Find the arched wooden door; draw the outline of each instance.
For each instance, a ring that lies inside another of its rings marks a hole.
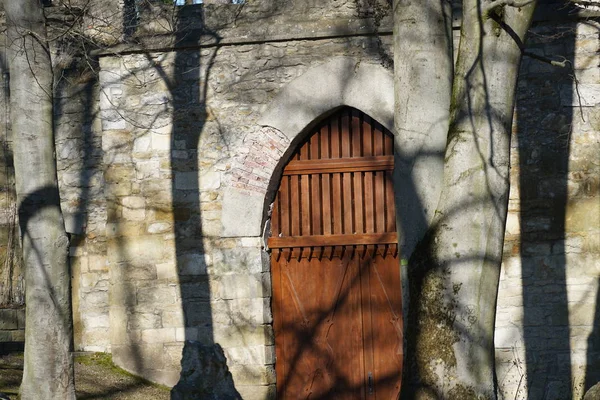
[[[272,213],[271,235],[267,243],[272,253],[273,310],[276,353],[277,390],[279,399],[397,399],[400,389],[403,355],[403,337],[400,274],[391,175],[393,167],[393,140],[389,131],[358,110],[345,108],[321,124],[295,154],[285,168]]]

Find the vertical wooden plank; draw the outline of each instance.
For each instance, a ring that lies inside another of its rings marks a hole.
[[[320,139],[321,133],[321,129],[319,129],[311,136],[310,143],[310,157],[309,159],[313,160],[320,159],[322,158],[320,153],[321,137]]]
[[[331,158],[331,154],[330,150],[331,144],[331,122],[323,125],[320,132],[320,136],[321,142],[320,147],[321,155],[321,159],[327,159]]]
[[[374,203],[375,225],[375,232],[380,233],[385,232],[385,215],[384,176],[384,172],[380,171],[374,173],[374,191],[375,199]],[[373,125],[373,139],[374,145],[373,152],[376,157],[384,154],[384,134],[379,124],[375,123]]]
[[[321,194],[322,192],[321,201],[322,223],[322,231],[324,235],[328,235],[332,234],[332,225],[331,202],[331,174],[323,174],[321,177]],[[330,126],[325,124],[321,130],[321,156],[324,160],[330,158]]]
[[[385,232],[385,204],[385,172],[381,171],[374,172],[374,188],[375,202],[374,200],[375,208],[375,232],[380,233]]]
[[[369,283],[371,327],[373,334],[373,370],[375,389],[378,398],[385,399],[397,399],[400,390],[403,360],[403,340],[401,284],[397,257],[387,256],[388,257],[374,256],[369,271],[370,278]]]
[[[342,173],[342,197],[343,231],[344,234],[353,234],[354,230],[353,221],[353,208],[352,173]],[[348,112],[344,112],[342,115],[341,126],[341,136],[342,158],[349,158],[351,155],[351,143],[350,120],[350,116]]]
[[[372,120],[368,115],[363,115],[362,121],[363,153],[364,156],[367,157],[373,156],[373,133]]]
[[[301,226],[300,203],[301,205],[300,196],[300,184],[298,175],[292,175],[290,178],[290,216],[291,236],[297,236],[301,234]]]
[[[375,232],[374,191],[374,177],[373,172],[364,172],[364,206],[365,232],[370,233]],[[363,152],[364,156],[369,157],[373,155],[373,135],[370,117],[365,116],[363,122]]]
[[[309,175],[299,175],[299,191],[300,223],[300,230],[299,235],[310,235],[310,190]],[[310,151],[310,139],[302,145],[300,156],[300,160],[308,160]]]
[[[332,206],[333,228],[334,234],[343,234],[343,219],[342,210],[343,206],[342,197],[342,177],[340,173],[332,174]],[[341,121],[339,116],[331,121],[331,158],[336,159],[341,157],[341,146],[340,131]]]
[[[363,332],[364,336],[363,343],[363,362],[364,368],[363,385],[367,394],[367,398],[384,398],[379,396],[369,396],[368,391],[368,386],[369,372],[375,380],[374,372],[374,366],[373,349],[374,345],[373,338],[376,333],[373,329],[373,325],[371,315],[371,310],[375,307],[371,304],[370,287],[370,264],[371,258],[367,256],[363,258],[357,255],[355,261],[359,269],[360,283],[362,320]]]
[[[281,205],[280,207],[281,191],[281,184],[272,206],[271,215],[271,231],[273,236],[277,236],[281,233],[280,226],[280,211]],[[283,176],[284,180],[287,178]]]
[[[280,215],[280,232],[284,236],[291,236],[290,223],[290,200],[289,189],[290,176],[284,176],[281,181],[279,193]],[[276,234],[274,230],[273,232],[274,236]]]
[[[300,178],[301,215],[301,222],[300,235],[311,235],[311,218],[310,189],[310,175],[301,175]]]
[[[384,155],[384,134],[379,124],[375,123],[373,127],[374,143],[374,155],[377,156]]]
[[[321,235],[321,220],[322,216],[321,207],[321,197],[320,199],[321,185],[320,174],[312,174],[309,176],[310,198],[310,217],[311,221],[310,226],[310,234],[315,235]],[[310,147],[309,160],[317,160],[321,158],[320,149],[321,140],[320,137],[320,128],[311,136],[310,143]]]
[[[283,310],[281,302],[283,297],[281,282],[281,266],[286,262],[285,257],[280,257],[276,259],[273,252],[271,259],[271,276],[273,295],[272,305],[274,338],[275,342],[276,359],[279,360],[275,366],[277,377],[277,396],[282,399],[285,394],[285,388],[284,384],[287,380],[286,371],[286,356],[284,351],[285,347],[283,325]]]
[[[314,174],[310,176],[311,182],[310,181],[311,191],[311,214],[312,220],[311,226],[312,230],[311,231],[313,235],[323,235],[321,222],[322,218],[321,190],[321,178],[320,174]]]
[[[354,199],[353,203],[354,213],[354,228],[353,233],[364,234],[364,223],[363,219],[364,215],[363,188],[363,173],[359,171],[353,173],[353,195]],[[354,110],[351,115],[352,121],[351,129],[352,139],[352,157],[361,157],[363,154],[363,141],[360,116],[358,111]]]
[[[386,133],[385,135],[384,133],[384,155],[393,155],[394,151],[393,146],[393,140],[392,136]]]

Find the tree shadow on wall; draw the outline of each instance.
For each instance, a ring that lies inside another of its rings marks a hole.
[[[506,250],[508,257],[519,256],[521,267],[523,314],[522,318],[525,359],[525,373],[526,385],[520,393],[525,397],[542,399],[557,398],[570,398],[582,393],[600,379],[597,360],[600,349],[594,340],[589,341],[587,351],[587,371],[584,382],[571,378],[580,374],[584,357],[582,344],[585,339],[579,331],[589,325],[587,312],[594,295],[580,295],[594,281],[586,265],[581,228],[586,225],[584,216],[581,222],[573,220],[579,217],[573,212],[590,194],[583,189],[590,178],[587,166],[581,163],[581,154],[571,154],[572,136],[581,134],[589,117],[588,108],[582,107],[576,76],[586,71],[574,70],[578,21],[585,26],[586,22],[564,16],[576,10],[559,3],[540,6],[541,18],[530,34],[527,49],[534,57],[525,57],[521,71],[516,109],[517,119],[516,132],[518,155],[519,188],[519,202],[511,201],[512,210],[519,213],[520,243],[509,241]],[[549,64],[548,60],[561,61],[565,67],[559,68]],[[594,323],[594,332],[599,328],[597,319]],[[541,62],[536,57],[547,58]]]
[[[228,370],[225,356],[220,345],[214,342],[214,333],[211,300],[212,296],[210,278],[206,260],[207,254],[204,243],[204,237],[210,235],[203,229],[202,206],[207,204],[202,195],[208,197],[211,185],[204,182],[204,177],[200,176],[201,161],[204,157],[203,151],[207,150],[200,147],[201,136],[205,133],[207,120],[214,118],[207,106],[207,96],[210,73],[219,48],[220,35],[203,27],[190,30],[184,24],[191,16],[184,13],[190,8],[181,7],[178,12],[176,35],[177,43],[210,44],[208,51],[201,47],[195,51],[177,50],[175,56],[173,80],[164,76],[173,100],[173,122],[170,157],[172,176],[171,182],[172,208],[174,223],[176,259],[185,327],[185,342],[181,362],[182,369],[180,381],[172,390],[172,399],[204,398],[209,399],[237,399],[241,398],[234,385],[232,377]],[[204,7],[194,7],[199,11],[200,23],[204,26]]]
[[[181,376],[172,393],[173,398],[239,398],[226,364],[223,349],[215,343],[211,305],[211,287],[208,270],[206,242],[210,239],[203,224],[203,207],[210,203],[214,182],[207,182],[200,172],[213,167],[204,164],[205,152],[212,150],[201,146],[201,138],[212,135],[219,138],[222,133],[217,120],[207,107],[207,91],[214,60],[219,49],[220,36],[206,27],[204,5],[175,7],[144,1],[140,2],[126,1],[123,17],[125,40],[136,44],[140,50],[124,56],[122,62],[127,74],[115,84],[129,84],[147,96],[146,83],[152,83],[166,89],[167,94],[153,99],[130,111],[126,108],[118,117],[133,125],[134,138],[122,144],[117,143],[110,149],[117,152],[133,152],[168,151],[168,158],[160,159],[160,172],[155,169],[141,178],[138,191],[144,200],[144,205],[124,203],[126,198],[118,198],[115,204],[109,204],[108,219],[114,226],[112,234],[117,247],[117,253],[112,280],[123,298],[111,300],[111,305],[127,323],[124,327],[110,327],[125,336],[112,350],[118,364],[150,379],[176,381],[173,375],[181,362]],[[160,246],[155,240],[164,237],[166,243],[163,250],[151,248],[152,255],[136,254],[126,247],[129,239],[137,239],[126,219],[119,211],[126,207],[133,211],[153,215],[154,227],[137,233],[143,239]],[[136,29],[151,23],[161,25],[172,36],[174,51],[165,55],[148,46],[147,51],[141,38],[136,37]],[[143,155],[138,159],[127,154],[124,170],[133,179],[144,174],[136,163],[145,161]],[[144,340],[144,329],[154,332],[176,333],[167,340]],[[150,145],[141,149],[127,149],[139,138],[150,137]],[[158,256],[174,260],[174,264],[156,265]],[[169,242],[174,244],[174,257],[170,253]],[[170,132],[159,129],[170,124]],[[175,55],[170,65],[170,54]]]
[[[179,382],[172,390],[172,399],[204,398],[209,399],[236,399],[240,398],[227,367],[226,358],[220,345],[214,342],[214,333],[211,301],[212,295],[205,242],[211,235],[203,225],[203,207],[209,205],[214,184],[200,174],[200,169],[212,168],[204,165],[208,149],[200,146],[202,136],[222,135],[218,121],[207,106],[207,95],[211,72],[219,48],[220,36],[206,27],[204,5],[177,7],[174,33],[176,46],[173,71],[170,75],[160,63],[154,63],[150,54],[145,55],[168,89],[172,103],[172,129],[170,134],[171,210],[175,240],[175,260],[179,283],[179,294],[183,313],[184,333],[183,337],[184,345],[181,361],[181,374]]]

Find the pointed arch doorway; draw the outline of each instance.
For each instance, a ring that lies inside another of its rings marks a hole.
[[[271,253],[273,296],[272,302],[276,351],[277,392],[280,399],[397,399],[399,395],[403,360],[403,337],[400,275],[391,174],[393,167],[393,141],[391,133],[380,124],[356,109],[343,108],[318,125],[286,165],[273,207],[271,233],[268,243]]]

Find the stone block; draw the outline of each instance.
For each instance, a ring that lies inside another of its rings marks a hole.
[[[261,226],[264,203],[264,196],[234,188],[227,188],[224,193],[222,208],[221,222],[223,231],[222,232],[224,237],[247,237],[252,236],[257,237],[261,235]]]
[[[136,304],[147,304],[166,305],[175,304],[177,301],[178,287],[175,285],[164,286],[154,285],[149,287],[139,288],[136,294]]]
[[[236,388],[241,397],[245,400],[276,400],[276,385],[252,385],[250,386],[236,385]]]
[[[126,220],[137,221],[144,221],[146,213],[145,206],[145,201],[144,197],[136,196],[128,196],[121,199],[123,208],[122,212],[123,216]]]
[[[262,246],[262,238],[258,237],[243,237],[241,238],[240,239],[240,246],[245,247],[250,247],[261,248]]]
[[[133,136],[132,138],[131,132],[121,129],[103,129],[102,138],[102,148],[105,152],[110,151],[128,152],[131,147]]]
[[[180,284],[181,296],[183,302],[193,300],[197,300],[210,301],[211,299],[215,299],[216,296],[212,296],[212,292],[214,291],[214,286],[218,286],[215,281],[209,283],[208,277],[206,275],[199,277],[193,282],[188,282]]]
[[[222,275],[234,273],[240,274],[244,273],[255,274],[263,272],[263,267],[261,251],[260,249],[250,247],[246,248],[238,247],[239,248],[223,249],[214,249],[212,264],[209,264],[208,270],[211,275]]]
[[[221,184],[221,173],[212,171],[208,171],[201,174],[199,178],[199,187],[201,191],[212,191],[220,188]]]
[[[139,342],[141,339],[141,331],[137,330],[128,330],[128,318],[127,307],[117,306],[111,306],[109,310],[109,322],[110,320],[109,334],[110,342],[112,346],[128,344],[135,342]]]
[[[212,318],[212,305],[207,301],[199,301],[185,300],[182,305],[184,307],[186,316],[187,324],[192,327],[196,327],[200,328],[207,327],[211,328],[213,323]]]
[[[100,279],[100,274],[96,273],[81,273],[81,286],[84,288],[91,288],[95,286],[98,282]]]
[[[523,337],[522,330],[515,326],[511,327],[501,327],[495,329],[494,342],[496,348],[511,348],[516,347],[518,343],[522,343]]]
[[[274,339],[272,327],[271,325],[248,325],[250,324],[234,326],[226,324],[213,324],[213,331],[214,341],[224,347],[239,347],[261,345],[269,345],[274,344]]]
[[[120,181],[122,182],[107,183],[105,186],[105,193],[108,198],[120,196],[124,196],[128,195],[132,193],[132,185],[130,181]]]
[[[175,188],[179,190],[199,190],[199,175],[197,171],[193,171],[191,172],[175,172]]]
[[[161,317],[158,313],[150,313],[136,312],[129,315],[128,324],[128,330],[158,329],[163,327]]]
[[[153,132],[151,134],[152,141],[151,139],[151,146],[152,150],[157,151],[169,151],[171,147],[171,136]]]
[[[109,315],[106,313],[95,313],[90,311],[82,315],[82,320],[84,325],[86,329],[109,328],[110,326],[109,319]]]
[[[574,96],[572,94],[575,89],[571,84],[562,86],[561,91],[561,104],[564,106],[579,106],[579,101],[578,97],[581,99],[581,106],[588,107],[593,107],[600,104],[600,84],[594,84],[588,83],[583,85],[579,85],[578,90],[579,96]],[[584,65],[578,65],[578,70],[586,66]],[[595,64],[597,65],[597,60],[595,60]]]
[[[167,222],[156,222],[148,225],[147,232],[152,234],[157,233],[162,233],[171,232],[173,231],[173,227],[171,223]]]
[[[109,298],[107,289],[101,291],[97,290],[95,291],[81,294],[80,307],[82,311],[84,310],[86,311],[90,309],[100,309],[109,305]]]
[[[247,346],[243,347],[224,348],[225,355],[228,361],[228,365],[261,365],[274,364],[275,358],[275,350],[274,346]]]
[[[141,332],[141,338],[142,342],[147,343],[165,343],[176,342],[176,328],[160,328],[158,329],[143,329]]]
[[[600,226],[600,206],[597,198],[590,198],[586,199],[579,199],[576,201],[572,201],[568,203],[565,219],[566,230],[570,232],[587,231],[587,230],[596,229]]]
[[[16,312],[17,319],[18,325],[18,329],[25,329],[26,320],[25,309],[23,308],[21,309],[17,309]]]
[[[127,262],[134,266],[138,266],[150,263],[154,264],[163,261],[171,261],[174,255],[174,248],[173,244],[156,235],[146,235],[134,237],[122,237],[117,240],[109,240],[107,252],[109,256],[109,262],[114,263]]]
[[[152,142],[151,136],[149,133],[145,133],[141,135],[139,135],[134,139],[133,146],[133,152],[136,153],[145,153],[150,151],[151,149],[151,140]],[[140,179],[139,175],[138,174],[138,179]]]
[[[12,340],[12,332],[14,331],[8,330],[0,330],[0,343],[5,342],[11,342]]]
[[[138,180],[142,180],[150,178],[159,178],[160,174],[160,160],[150,160],[148,161],[141,161],[136,163],[135,167],[136,173],[136,177]]]
[[[175,369],[181,366],[181,362],[183,347],[183,343],[177,343],[175,344],[169,344],[164,346],[165,356],[165,367]]]
[[[594,303],[577,303],[569,305],[569,321],[572,326],[593,326],[595,313],[596,313],[596,308]]]
[[[178,257],[177,262],[180,275],[184,276],[189,275],[193,276],[196,275],[205,275],[207,272],[207,266],[210,262],[210,256],[206,254],[198,253],[191,253],[187,254],[183,254]]]
[[[253,325],[258,325],[270,323],[272,319],[270,308],[270,299],[256,298],[246,299],[224,300],[216,301],[211,303],[214,324],[230,324],[234,326]]]
[[[220,278],[218,296],[222,299],[262,298],[270,296],[271,292],[270,283],[270,274],[236,274],[234,275],[225,275]]]
[[[91,255],[86,258],[88,259],[87,266],[89,271],[92,272],[107,272],[108,270],[108,266],[106,258],[104,255]]]
[[[13,309],[0,309],[0,330],[11,330],[18,329],[17,311]]]
[[[178,277],[178,273],[176,264],[172,262],[168,262],[170,263],[165,263],[157,264],[156,267],[157,278],[160,279],[173,279]]]
[[[275,383],[275,370],[273,366],[259,365],[234,365],[230,367],[230,371],[233,377],[235,384],[243,386],[248,385],[269,385]]]
[[[180,310],[166,311],[162,311],[161,313],[162,327],[167,328],[176,327],[174,328],[179,328],[184,326],[184,319],[183,310],[179,309]]]
[[[25,340],[25,330],[23,329],[18,329],[20,330],[15,330],[11,331],[11,340],[14,342],[24,342]]]

